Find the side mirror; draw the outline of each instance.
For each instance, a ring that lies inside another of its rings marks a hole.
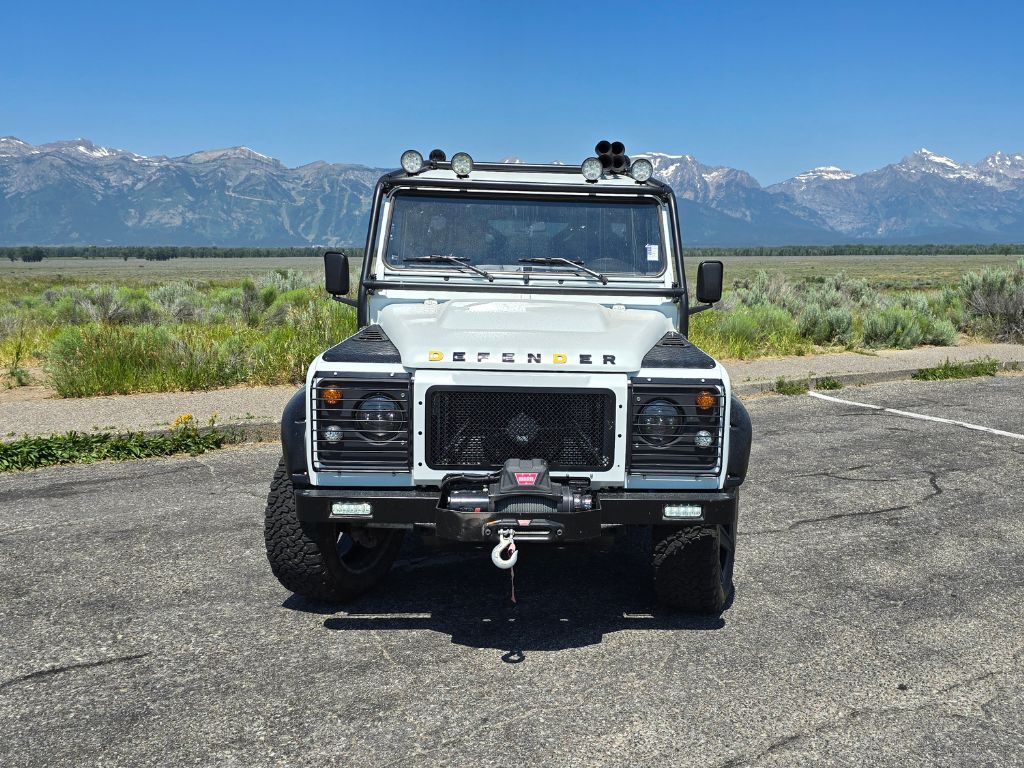
[[[698,265],[696,295],[698,302],[705,304],[714,304],[721,300],[723,289],[723,263],[719,261],[703,261]]]
[[[325,276],[325,286],[328,293],[335,297],[344,297],[348,294],[350,286],[349,264],[347,255],[341,252],[328,251],[324,254]]]

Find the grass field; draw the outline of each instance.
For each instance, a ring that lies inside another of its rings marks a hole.
[[[297,383],[315,354],[355,331],[354,311],[329,300],[322,290],[322,262],[318,257],[143,260],[54,258],[32,263],[0,261],[0,381],[7,386],[44,383],[63,396],[202,389],[240,384]],[[954,344],[965,334],[985,339],[1024,340],[1024,262],[1014,256],[928,256],[789,257],[724,257],[728,293],[719,309],[694,316],[690,336],[710,353],[728,359],[834,350]],[[698,259],[691,258],[687,265],[692,285]]]
[[[741,256],[726,256],[721,258],[724,264],[726,284],[731,285],[734,280],[749,280],[762,270],[782,274],[789,280],[795,282],[842,272],[850,279],[865,279],[874,287],[887,290],[924,290],[937,289],[954,284],[965,274],[991,268],[1011,268],[1022,255],[919,255],[879,256],[786,257],[776,257],[769,259]],[[689,258],[686,265],[687,276],[691,284],[695,283],[698,258]]]
[[[232,258],[176,259],[157,261],[109,259],[51,258],[32,263],[0,261],[0,293],[8,283],[15,287],[22,280],[89,282],[108,282],[127,285],[158,283],[173,280],[237,281],[276,269],[297,270],[318,279],[322,272],[321,258],[292,257],[288,258]],[[854,279],[866,279],[877,287],[892,290],[935,289],[954,283],[965,273],[995,267],[1010,268],[1022,256],[976,255],[913,255],[909,256],[887,256],[777,257],[769,259],[741,256],[723,256],[727,286],[734,280],[752,279],[760,269],[782,274],[792,281],[841,272]],[[691,257],[687,262],[688,280],[694,282],[699,259]]]

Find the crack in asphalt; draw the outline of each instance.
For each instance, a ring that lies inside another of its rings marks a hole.
[[[751,531],[742,531],[743,535],[754,535],[787,532],[803,526],[849,518],[864,517],[907,510],[914,506],[944,493],[944,489],[938,484],[938,478],[946,472],[925,469],[915,470],[912,474],[926,474],[933,491],[916,501],[909,504],[870,510],[859,510],[794,521],[784,528],[770,528]],[[905,478],[901,477],[879,478],[858,478],[839,474],[832,470],[801,474],[794,477],[827,477],[833,479],[866,482],[896,482]],[[860,465],[839,470],[847,472],[866,468],[871,465]]]
[[[140,659],[149,656],[149,652],[109,658],[91,662],[76,663],[41,669],[0,683],[0,691],[17,684],[30,680],[54,675],[66,672],[99,667],[120,663],[124,663]]]
[[[865,718],[896,713],[911,713],[940,706],[947,702],[940,700],[935,700],[934,696],[945,694],[986,680],[1013,672],[1021,654],[1020,649],[1011,656],[1011,661],[1004,667],[979,673],[936,690],[928,700],[905,706],[897,705],[879,708],[852,709],[835,720],[819,724],[796,733],[785,736],[773,741],[756,754],[751,756],[738,756],[718,764],[715,768],[737,768],[750,765],[794,743],[843,726]],[[984,715],[983,720],[990,722],[991,718],[984,707],[991,703],[992,699],[982,704],[980,708]]]
[[[0,492],[0,503],[37,499],[58,499],[80,495],[92,488],[112,484],[123,485],[127,482],[146,480],[157,477],[180,474],[189,471],[192,467],[187,463],[183,463],[165,470],[134,473],[127,475],[113,475],[109,477],[78,480],[71,482],[35,485],[25,489],[14,489]],[[67,468],[89,466],[88,465],[65,465]],[[27,478],[30,482],[33,478]]]
[[[839,470],[826,470],[809,473],[794,474],[793,478],[828,477],[834,479],[846,480],[864,482],[889,482],[895,478],[861,477],[850,477],[843,475],[837,474],[837,472],[851,472],[869,468],[871,465],[864,464],[846,468]]]
[[[203,461],[197,457],[192,457],[193,461],[200,466],[205,468],[209,473],[212,479],[218,480],[216,473],[213,467],[209,464]]]
[[[871,516],[891,512],[895,512],[910,509],[911,505],[901,505],[897,506],[871,510],[863,510],[841,513],[815,518],[804,519],[795,521],[788,526],[787,530],[792,530],[807,525],[823,522],[830,522],[836,520],[848,518]]]
[[[932,470],[923,469],[919,471],[928,475],[930,484],[934,490],[933,492],[923,498],[922,501],[929,499],[942,494],[944,490],[938,483],[939,472]]]
[[[815,518],[811,518],[795,521],[782,528],[772,528],[749,531],[741,531],[742,536],[746,536],[776,533],[784,533],[803,526],[849,518],[864,517],[910,509],[912,505],[899,505],[899,506],[868,510],[863,510],[841,513]]]

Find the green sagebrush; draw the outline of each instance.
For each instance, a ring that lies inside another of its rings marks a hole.
[[[6,443],[0,442],[0,472],[38,468],[56,465],[78,463],[90,463],[103,460],[128,460],[184,454],[197,455],[219,448],[238,437],[233,430],[214,428],[201,432],[189,416],[179,419],[171,431],[160,434],[146,434],[133,432],[115,433],[81,433],[72,431],[62,435],[28,436]]]
[[[985,376],[995,376],[1001,364],[996,360],[987,358],[978,360],[959,362],[952,362],[948,359],[939,366],[921,369],[912,374],[912,378],[918,380],[931,381],[949,379],[961,379]]]
[[[835,377],[829,376],[825,376],[816,379],[814,383],[814,389],[819,390],[838,390],[843,388],[843,384],[841,380]]]
[[[795,395],[799,395],[807,393],[809,389],[809,384],[805,381],[794,381],[788,380],[784,377],[780,377],[777,381],[774,388],[777,393],[790,396]]]

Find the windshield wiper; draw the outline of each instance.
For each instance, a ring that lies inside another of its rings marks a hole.
[[[402,260],[406,263],[445,263],[452,264],[467,269],[488,279],[488,281],[494,282],[494,277],[484,270],[479,268],[468,262],[468,257],[456,257],[452,255],[430,255],[428,256],[409,257]]]
[[[536,257],[519,259],[518,263],[556,266],[561,265],[566,265],[574,268],[600,280],[603,285],[609,282],[607,277],[599,272],[590,269],[581,262],[575,261],[562,257]]]

